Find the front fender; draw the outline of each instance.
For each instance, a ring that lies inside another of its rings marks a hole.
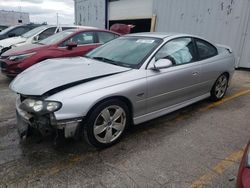
[[[123,97],[127,99],[131,102],[133,109],[133,117],[139,116],[145,113],[146,109],[145,99],[146,95],[146,78],[141,79],[130,82],[127,82],[122,84],[118,84],[113,86],[100,89],[72,97],[61,97],[70,91],[63,91],[59,93],[49,97],[45,100],[52,100],[59,101],[63,104],[61,109],[59,111],[55,112],[55,116],[57,120],[69,119],[74,118],[85,117],[91,108],[92,109],[99,102],[108,98],[117,97]],[[72,93],[74,90],[72,88]],[[84,87],[84,85],[81,86]]]

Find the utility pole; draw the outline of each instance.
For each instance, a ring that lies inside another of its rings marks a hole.
[[[57,17],[57,27],[59,24],[59,18],[58,13],[56,13]]]

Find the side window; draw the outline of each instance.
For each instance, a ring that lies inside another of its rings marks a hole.
[[[90,44],[94,43],[94,37],[93,32],[83,32],[81,33],[80,33],[76,35],[75,35],[69,39],[64,42],[61,46],[64,47],[70,42],[74,42],[78,44],[76,45],[81,45]]]
[[[198,39],[196,39],[196,43],[200,59],[206,59],[214,56],[218,54],[217,49],[212,45],[205,41]]]
[[[110,41],[120,36],[117,35],[112,33],[104,32],[97,32],[98,37],[99,41],[99,43],[105,43]]]
[[[62,31],[70,29],[75,29],[77,27],[62,27]]]
[[[191,38],[179,38],[170,41],[163,46],[157,53],[155,57],[157,59],[155,60],[166,58],[164,59],[169,59],[175,65],[184,64],[188,63],[193,62],[195,58],[195,54],[193,42]]]
[[[23,27],[19,27],[17,28],[12,30],[9,34],[16,36],[19,36],[28,31],[27,30],[27,29]]]
[[[37,40],[42,40],[54,34],[56,29],[56,27],[52,27],[50,28],[49,28],[45,30],[41,33],[39,35],[39,39]]]

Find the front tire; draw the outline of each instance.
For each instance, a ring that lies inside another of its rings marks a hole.
[[[224,96],[227,90],[228,86],[228,76],[225,74],[223,74],[219,76],[214,85],[211,91],[211,100],[213,101],[217,101],[221,100]]]
[[[113,99],[106,101],[96,106],[87,119],[87,120],[84,126],[84,137],[88,143],[98,148],[105,148],[115,144],[116,143],[121,139],[123,135],[129,124],[130,116],[128,108],[126,104],[122,101],[116,99]]]

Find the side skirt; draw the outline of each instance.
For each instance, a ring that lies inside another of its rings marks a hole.
[[[137,124],[138,124],[154,119],[159,117],[165,115],[182,108],[204,99],[210,97],[210,93],[208,93],[200,96],[178,104],[170,106],[166,108],[161,109],[147,114],[137,117],[133,118],[135,126]]]

